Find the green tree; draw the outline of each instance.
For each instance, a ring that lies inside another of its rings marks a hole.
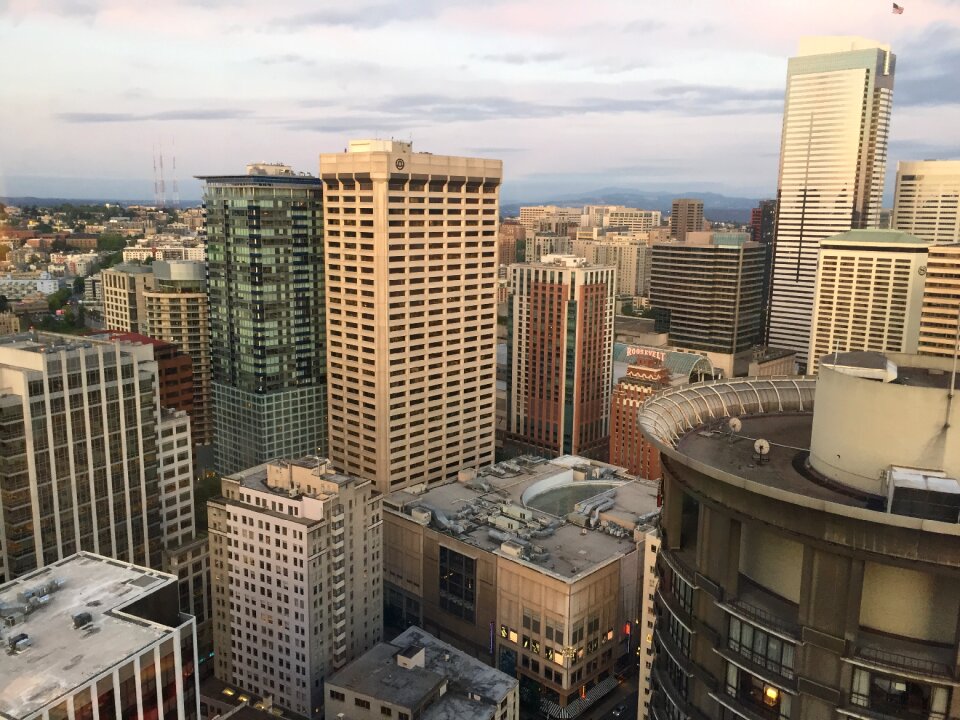
[[[54,313],[58,310],[62,309],[65,304],[69,301],[72,295],[72,292],[70,288],[61,288],[61,289],[52,294],[48,298],[48,305],[50,312]]]
[[[74,279],[73,286],[73,293],[76,295],[83,295],[85,288],[85,281],[83,277],[78,277]]]
[[[113,251],[119,251],[126,247],[126,239],[121,235],[114,233],[104,233],[99,236],[97,244],[98,250]]]
[[[4,295],[0,294],[0,312],[6,312],[10,306],[8,298]]]

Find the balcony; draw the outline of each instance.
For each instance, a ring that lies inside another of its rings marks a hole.
[[[907,678],[933,683],[946,681],[952,683],[954,679],[954,653],[951,648],[928,645],[906,638],[895,638],[860,630],[857,639],[851,646],[845,661],[860,666],[887,672]]]
[[[740,591],[736,597],[717,604],[721,609],[748,622],[794,642],[800,641],[802,627],[799,622],[799,611],[797,606],[771,593],[741,576],[740,581]]]

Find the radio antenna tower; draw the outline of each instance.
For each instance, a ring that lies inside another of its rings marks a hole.
[[[155,143],[152,150],[153,169],[154,191],[154,203],[155,207],[159,207],[160,202],[159,185],[157,165],[157,148]]]
[[[166,188],[164,174],[163,157],[162,140],[160,144],[159,163],[159,190],[160,200],[159,209],[165,209],[167,205]]]
[[[174,137],[173,142],[172,169],[173,195],[173,206],[175,210],[179,211],[181,208],[176,166],[175,141]]]

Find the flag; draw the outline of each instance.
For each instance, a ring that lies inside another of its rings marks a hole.
[[[893,14],[903,14],[904,10],[904,8],[896,3],[893,3],[892,10]]]

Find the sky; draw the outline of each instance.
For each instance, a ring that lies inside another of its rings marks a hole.
[[[168,194],[172,196],[173,160],[181,196],[186,200],[200,196],[195,174],[240,173],[249,161],[279,161],[315,175],[319,153],[342,151],[350,138],[379,137],[413,140],[415,150],[503,159],[505,201],[532,201],[606,187],[671,191],[698,190],[750,197],[775,196],[787,59],[803,35],[860,35],[891,44],[897,60],[887,179],[888,196],[898,160],[960,157],[960,0],[902,0],[906,12],[895,16],[888,0],[481,0],[273,0],[0,0],[0,196],[153,198],[154,158],[162,149]]]

